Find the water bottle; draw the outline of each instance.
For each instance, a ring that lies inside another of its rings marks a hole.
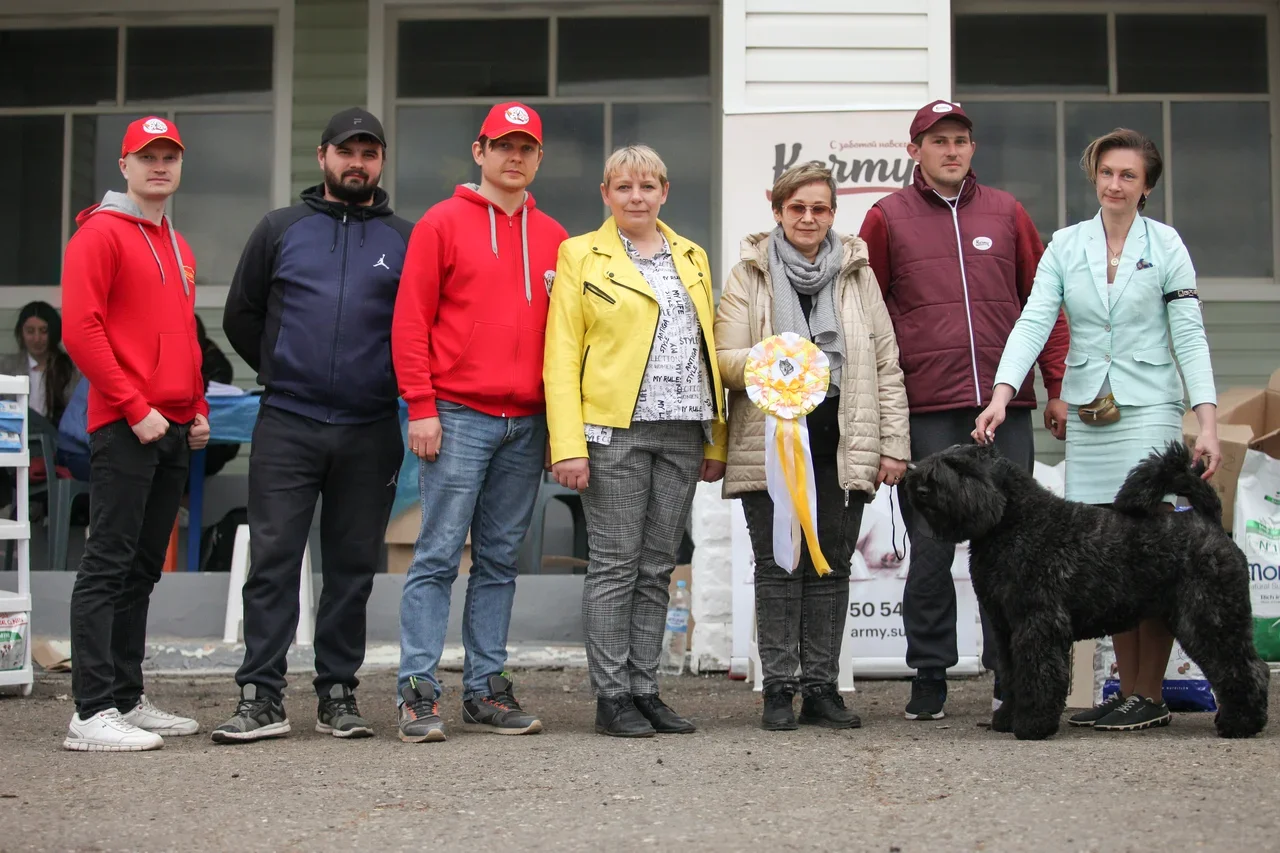
[[[677,676],[683,673],[686,653],[689,610],[689,599],[684,579],[677,582],[677,590],[669,605],[659,665],[659,674],[669,676]]]

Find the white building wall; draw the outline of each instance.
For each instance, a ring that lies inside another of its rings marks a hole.
[[[755,179],[738,173],[733,148],[752,130],[738,125],[752,124],[758,134],[759,115],[775,115],[782,125],[795,113],[913,110],[935,98],[951,97],[951,0],[723,0],[723,104],[722,209],[741,202],[740,184]],[[719,485],[701,485],[695,498],[692,533],[696,549],[692,570],[693,664],[695,671],[734,671],[745,675],[745,648],[752,626],[740,625],[736,652],[733,625],[733,557],[735,537],[745,537],[745,529],[731,525],[730,504],[721,498]],[[728,233],[736,224],[721,232],[722,275],[732,267],[743,233]],[[746,543],[739,542],[738,553],[750,553]]]
[[[725,0],[723,7],[723,81],[725,114],[815,111],[902,107],[949,95],[951,82],[950,35],[950,0]]]

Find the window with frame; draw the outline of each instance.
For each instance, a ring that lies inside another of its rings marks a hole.
[[[76,229],[76,215],[100,201],[106,190],[125,190],[118,163],[124,129],[133,119],[154,113],[176,123],[185,145],[181,186],[169,203],[169,214],[196,254],[200,283],[228,284],[249,231],[270,206],[273,169],[274,26],[269,23],[38,28],[0,27],[0,134],[17,154],[18,204],[8,205],[0,216],[0,286],[59,284],[63,246]]]
[[[1146,133],[1160,150],[1166,168],[1143,213],[1177,228],[1201,277],[1233,279],[1276,279],[1278,250],[1273,235],[1270,63],[1266,14],[1212,12],[1169,14],[1085,13],[1072,14],[957,14],[955,25],[955,95],[974,122],[976,147],[973,167],[983,182],[1012,192],[1023,203],[1046,240],[1054,230],[1095,216],[1099,207],[1095,192],[1079,168],[1080,155],[1089,141],[1120,126]]]
[[[432,205],[450,196],[458,184],[480,181],[470,150],[489,107],[506,100],[522,100],[537,110],[543,122],[545,157],[530,191],[540,207],[574,235],[596,229],[608,214],[598,190],[605,160],[614,148],[642,142],[656,149],[668,167],[671,191],[660,218],[705,248],[713,258],[713,141],[712,32],[710,15],[619,15],[535,16],[505,18],[405,18],[394,23],[394,103],[391,153],[397,213],[415,219]],[[609,47],[620,40],[646,46],[641,61],[619,63]],[[493,44],[507,46],[496,53]]]

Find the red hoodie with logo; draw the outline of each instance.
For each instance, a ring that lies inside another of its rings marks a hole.
[[[68,243],[63,266],[62,297],[64,343],[71,358],[90,383],[87,426],[90,432],[122,418],[131,426],[143,420],[153,407],[173,423],[185,423],[208,413],[201,370],[202,354],[195,327],[195,257],[187,243],[174,229],[166,216],[159,226],[142,217],[139,207],[123,193],[108,192],[101,203],[82,212],[77,218],[78,229]]]
[[[413,228],[401,276],[392,328],[392,351],[395,373],[412,420],[437,416],[436,399],[457,403],[493,416],[515,417],[545,412],[542,372],[546,319],[559,246],[569,235],[560,224],[537,208],[531,194],[517,213],[509,215],[479,194],[473,185],[461,185],[451,198],[430,208]]]

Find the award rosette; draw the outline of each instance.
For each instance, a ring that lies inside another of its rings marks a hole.
[[[825,399],[830,379],[829,358],[812,342],[794,333],[787,332],[764,339],[749,351],[744,373],[745,385],[749,399],[766,414],[765,459],[767,486],[774,508],[773,545],[775,560],[791,573],[799,563],[801,534],[808,544],[809,552],[819,576],[832,572],[817,541],[815,483],[809,436],[805,417]]]

